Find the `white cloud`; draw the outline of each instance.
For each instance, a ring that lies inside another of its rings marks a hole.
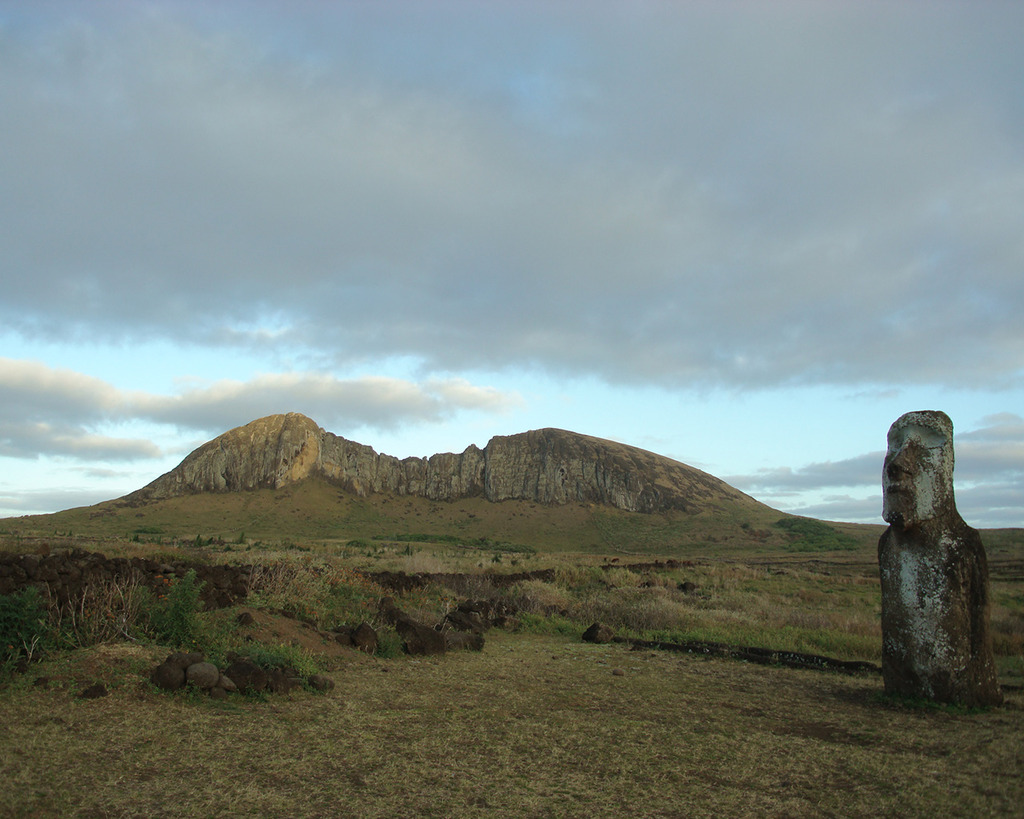
[[[187,388],[175,395],[160,395],[119,389],[98,379],[36,362],[0,359],[0,455],[11,457],[36,457],[43,453],[81,459],[124,460],[159,457],[161,450],[148,440],[116,437],[94,431],[104,425],[143,421],[207,433],[212,436],[265,415],[294,411],[305,413],[333,432],[352,427],[391,429],[402,425],[435,422],[463,412],[501,413],[522,403],[519,396],[459,379],[430,379],[422,384],[395,378],[374,377],[339,379],[325,374],[297,373],[264,374],[247,381],[222,380],[204,386]]]
[[[589,428],[604,394],[793,395],[792,388],[874,396],[979,391],[970,418],[1016,405],[1024,358],[1024,110],[1020,105],[1024,5],[1008,3],[594,3],[456,2],[437,5],[115,2],[6,4],[0,9],[0,131],[4,136],[0,206],[0,325],[27,357],[73,367],[0,361],[0,451],[124,460],[145,455],[144,424],[211,435],[269,412],[301,410],[331,430],[388,430],[506,412],[520,401],[508,385],[524,372],[569,386]],[[828,461],[832,449],[814,445],[802,461],[745,459],[748,486],[807,501],[810,491],[857,499],[878,481],[876,453]],[[978,499],[986,486],[1019,486],[1020,436],[1003,430],[1008,440],[965,436],[958,448],[958,481]],[[167,358],[140,365],[185,378],[187,358],[209,357],[201,382],[133,391],[133,379],[63,351],[85,344],[128,363],[159,347]],[[153,445],[168,453],[181,444],[168,433]],[[668,422],[652,432],[682,446]],[[637,439],[620,420],[618,438]]]
[[[1024,419],[1014,413],[1002,413],[984,418],[980,428],[954,433],[955,463],[954,475],[958,510],[967,521],[982,519],[984,527],[1019,526],[1024,517]],[[840,461],[813,463],[798,468],[784,467],[762,470],[755,474],[725,478],[728,482],[764,501],[794,513],[825,518],[877,523],[881,507],[881,473],[884,451],[878,451]],[[825,494],[827,489],[856,489],[860,494]]]
[[[1024,338],[1014,305],[1024,303],[1024,147],[1017,102],[1024,55],[1003,43],[1003,67],[984,62],[1018,12],[944,10],[919,38],[922,11],[768,10],[742,5],[714,12],[684,5],[635,12],[600,5],[583,21],[561,10],[503,8],[464,18],[467,31],[500,36],[514,58],[490,55],[476,80],[464,77],[466,50],[447,52],[443,12],[414,37],[407,19],[393,31],[354,11],[324,12],[327,24],[367,35],[380,50],[331,48],[315,17],[266,12],[283,27],[274,38],[257,22],[219,28],[215,18],[156,4],[161,13],[80,14],[73,25],[52,25],[29,39],[8,28],[0,58],[0,110],[7,154],[0,233],[11,278],[2,317],[22,333],[235,342],[289,347],[344,364],[403,355],[439,371],[534,366],[621,382],[774,385],[790,383],[980,383],[1012,379],[1020,370]],[[272,316],[280,325],[273,338],[232,334],[230,327]]]

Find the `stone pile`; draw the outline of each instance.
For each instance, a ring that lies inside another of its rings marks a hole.
[[[0,594],[10,594],[32,585],[47,590],[60,604],[80,598],[88,584],[135,577],[153,591],[166,592],[169,581],[184,577],[189,570],[195,570],[197,581],[202,583],[200,597],[207,610],[234,605],[247,596],[251,570],[249,566],[211,565],[181,561],[163,562],[139,558],[110,557],[76,548],[65,552],[50,554],[20,554],[0,553]]]
[[[380,602],[380,613],[383,621],[393,625],[403,641],[404,650],[411,655],[434,655],[456,650],[482,650],[485,642],[484,633],[493,626],[507,627],[512,624],[513,607],[499,601],[469,600],[463,602],[434,627],[421,623],[397,607],[393,598],[385,597]]]
[[[225,698],[228,694],[240,691],[244,693],[288,693],[305,685],[317,691],[328,691],[334,687],[333,681],[324,675],[316,674],[304,678],[292,668],[263,668],[248,658],[229,652],[227,656],[228,666],[222,671],[200,653],[177,652],[170,655],[151,672],[150,681],[157,687],[167,691],[179,690],[187,685],[209,693],[214,698]]]

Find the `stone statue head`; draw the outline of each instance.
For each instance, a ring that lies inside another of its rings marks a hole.
[[[883,469],[883,519],[898,529],[910,529],[921,523],[938,517],[947,511],[955,511],[953,488],[953,473],[954,459],[952,422],[946,414],[940,411],[916,411],[902,415],[890,428],[887,439],[887,449]]]

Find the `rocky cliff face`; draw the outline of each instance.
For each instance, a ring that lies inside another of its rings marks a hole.
[[[327,432],[302,414],[269,416],[232,430],[196,449],[176,468],[123,499],[126,503],[139,504],[185,494],[278,488],[312,477],[320,477],[361,496],[377,493],[422,496],[436,501],[480,496],[492,501],[519,499],[550,505],[577,502],[604,504],[628,511],[653,512],[676,509],[694,513],[712,508],[720,502],[754,501],[715,477],[681,463],[633,447],[553,428],[493,438],[483,450],[473,445],[460,454],[448,453],[400,460]]]

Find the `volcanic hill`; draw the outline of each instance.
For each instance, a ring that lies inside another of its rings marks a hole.
[[[683,463],[631,446],[555,428],[492,438],[485,447],[470,446],[461,453],[399,459],[327,432],[303,414],[272,415],[231,430],[197,448],[174,469],[129,495],[92,506],[4,521],[10,532],[67,533],[87,537],[139,537],[229,544],[318,542],[331,548],[358,548],[371,553],[377,544],[441,542],[475,548],[678,556],[794,548],[801,535],[785,524],[792,518],[759,502],[717,478]],[[882,527],[837,523],[817,526],[829,536],[818,541],[827,548],[837,530],[853,537],[867,551],[873,551]]]
[[[679,511],[690,514],[761,504],[717,478],[685,464],[634,447],[558,429],[544,429],[494,438],[482,449],[472,444],[460,454],[446,453],[400,460],[326,431],[305,415],[293,413],[266,417],[231,430],[193,451],[174,469],[121,500],[132,506],[198,493],[279,489],[316,477],[360,498],[375,495],[412,496],[440,502],[479,497],[492,502],[518,500],[547,505],[598,504],[629,512],[648,513]]]

